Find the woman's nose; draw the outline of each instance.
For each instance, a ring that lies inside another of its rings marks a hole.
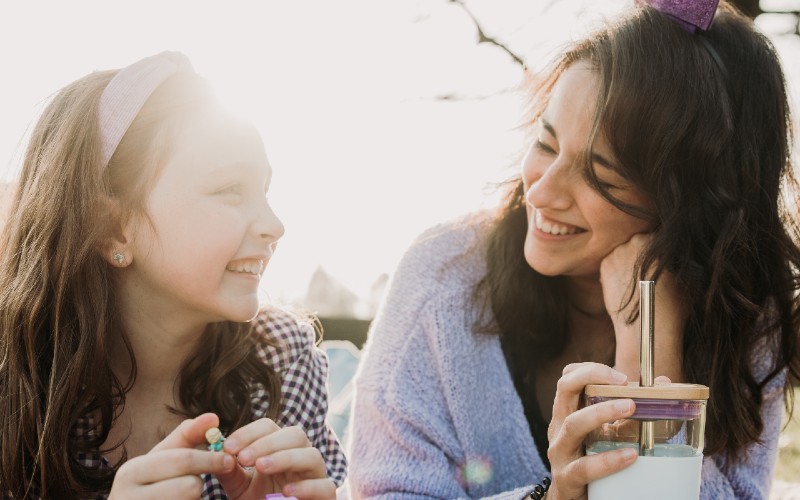
[[[560,156],[553,158],[544,158],[532,159],[528,156],[524,165],[523,172],[526,190],[525,199],[529,205],[539,208],[549,208],[557,210],[566,210],[572,205],[571,186],[575,181],[570,172],[570,165]]]

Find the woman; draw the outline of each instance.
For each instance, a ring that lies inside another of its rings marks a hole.
[[[585,497],[587,483],[628,467],[636,458],[623,449],[584,457],[582,443],[589,430],[631,414],[635,408],[629,400],[580,408],[580,394],[587,383],[623,384],[638,377],[637,280],[656,280],[656,375],[711,386],[701,498],[767,498],[788,378],[800,375],[796,269],[800,262],[797,225],[782,210],[781,187],[796,185],[790,162],[790,120],[783,74],[772,46],[746,19],[723,1],[710,30],[694,33],[653,6],[640,6],[616,22],[576,44],[555,61],[548,73],[531,87],[533,144],[498,213],[475,214],[427,232],[407,252],[377,317],[357,380],[352,426],[351,489],[357,497],[478,497],[496,495],[519,499],[547,476],[549,500]]]

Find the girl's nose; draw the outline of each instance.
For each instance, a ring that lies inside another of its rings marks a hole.
[[[253,232],[260,238],[267,239],[271,241],[276,241],[283,236],[285,229],[283,224],[265,198],[263,202],[263,206],[259,207],[259,213],[257,218],[253,225]]]

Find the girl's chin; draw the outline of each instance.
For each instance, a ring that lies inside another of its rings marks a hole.
[[[227,311],[225,315],[225,320],[233,322],[247,322],[255,318],[261,310],[261,304],[257,301],[253,301],[252,304],[247,304],[247,308],[242,306],[244,305],[240,303],[236,309]]]

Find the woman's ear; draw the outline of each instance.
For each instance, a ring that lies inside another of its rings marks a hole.
[[[108,211],[108,224],[106,230],[106,236],[103,237],[98,249],[103,259],[114,267],[119,268],[124,268],[130,265],[133,261],[133,255],[131,243],[132,239],[132,222],[129,218],[123,219],[120,214],[119,203],[115,200],[110,200],[106,203]]]

